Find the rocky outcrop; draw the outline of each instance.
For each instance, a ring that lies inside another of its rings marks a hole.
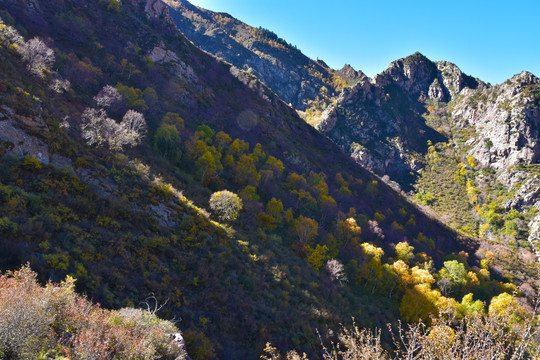
[[[436,78],[430,86],[428,90],[428,95],[430,99],[437,101],[442,102],[446,100],[445,92],[438,79]]]
[[[423,94],[427,94],[430,86],[437,77],[438,73],[436,65],[424,56],[418,52],[410,56],[392,62],[387,70],[375,77],[375,82],[378,86],[383,87],[389,85],[396,85],[413,97],[417,97]]]
[[[448,102],[461,92],[465,88],[469,89],[486,88],[487,86],[481,81],[470,76],[465,75],[455,64],[445,61],[440,61],[436,63],[440,75],[439,76],[446,91],[449,96]]]
[[[152,49],[148,55],[149,58],[153,61],[160,64],[171,64],[173,69],[174,74],[178,77],[185,80],[192,85],[197,86],[200,82],[192,67],[188,65],[180,59],[173,51],[165,49],[163,44],[160,44]]]
[[[353,86],[342,91],[334,105],[330,105],[324,112],[316,128],[323,132],[347,151],[356,162],[382,176],[388,174],[394,180],[398,180],[404,183],[410,172],[418,169],[421,165],[421,153],[427,150],[427,141],[437,142],[444,139],[440,134],[428,127],[419,115],[423,102],[428,96],[442,102],[448,98],[435,64],[419,53],[407,58],[398,60],[390,64],[389,68],[372,80],[359,73],[360,80]],[[351,74],[351,69],[344,68],[342,72]]]
[[[333,129],[337,122],[337,110],[336,106],[332,105],[328,106],[330,107],[327,107],[321,116],[321,120],[315,127],[317,130],[323,133],[327,133]]]
[[[266,93],[267,89],[262,85],[258,79],[254,76],[231,65],[230,69],[230,73],[239,80],[246,85],[259,94],[259,96],[267,102],[271,101],[269,96]]]
[[[451,114],[456,121],[457,125],[463,128],[473,127],[476,133],[468,140],[467,145],[471,148],[468,152],[476,158],[482,167],[488,167],[497,171],[501,171],[519,163],[530,164],[537,161],[540,156],[540,110],[537,96],[540,91],[540,79],[527,72],[522,72],[504,83],[493,87],[472,91],[461,91],[462,98],[455,105]]]
[[[529,228],[529,233],[528,242],[530,243],[533,250],[537,256],[540,262],[540,247],[539,249],[540,243],[540,214],[539,214],[528,224]]]
[[[171,207],[175,204],[165,204],[160,202],[156,205],[149,205],[149,207],[154,216],[162,227],[166,228],[170,228],[175,226],[178,224],[174,221],[176,210]]]
[[[165,3],[161,0],[132,0],[130,1],[136,5],[142,4],[144,7],[144,11],[146,15],[149,19],[162,22],[168,25],[174,26],[174,22]]]
[[[181,351],[181,353],[180,357],[175,360],[191,360],[191,359],[188,354],[184,338],[182,337],[181,333],[175,333],[170,335],[175,344],[176,344]]]
[[[519,189],[514,197],[506,202],[504,206],[507,210],[514,209],[520,209],[524,206],[530,206],[535,204],[538,200],[540,193],[540,176],[534,176],[525,181],[525,182]],[[540,201],[538,204],[540,208]]]
[[[501,85],[491,86],[463,73],[456,65],[445,61],[434,63],[421,54],[417,53],[405,58],[392,62],[387,69],[372,80],[364,78],[355,85],[342,91],[336,103],[326,108],[316,128],[331,138],[350,153],[357,162],[380,175],[389,174],[393,180],[402,182],[399,178],[422,167],[423,155],[427,149],[427,141],[434,143],[448,140],[428,125],[421,114],[426,113],[430,104],[437,103],[437,107],[444,110],[445,121],[442,125],[449,129],[453,127],[467,133],[466,141],[460,144],[461,150],[473,156],[478,162],[480,167],[486,167],[496,170],[501,181],[509,176],[502,171],[518,164],[529,164],[537,162],[540,157],[540,109],[539,104],[540,80],[531,74],[524,71]],[[355,77],[354,69],[346,66],[340,71],[343,77]],[[524,199],[515,199],[518,203]]]
[[[49,149],[48,145],[41,139],[28,133],[25,129],[32,129],[47,133],[48,129],[42,118],[31,118],[18,115],[9,107],[2,105],[0,108],[0,141],[4,142],[3,149],[8,153],[18,156],[34,155],[41,163],[48,164],[50,160]]]
[[[360,81],[361,80],[367,77],[362,71],[358,71],[354,69],[351,65],[347,64],[346,64],[343,68],[335,72],[349,84],[349,85],[353,85]]]
[[[339,94],[336,89],[335,76],[339,76],[322,61],[315,61],[302,54],[298,49],[279,38],[276,34],[264,29],[252,27],[233,18],[228,14],[216,13],[196,7],[183,0],[164,0],[176,25],[191,41],[204,50],[232,64],[237,68],[252,74],[273,91],[285,102],[300,110],[304,110],[308,107],[309,103],[319,97],[325,96],[330,98]],[[354,74],[354,70],[348,72],[352,79],[362,75]]]

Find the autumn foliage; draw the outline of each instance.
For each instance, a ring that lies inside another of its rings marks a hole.
[[[27,266],[23,266],[20,270],[3,274],[0,278],[0,359],[43,359],[47,358],[94,359],[179,359],[183,351],[174,342],[170,334],[179,333],[173,323],[160,319],[150,311],[132,308],[125,308],[118,311],[105,310],[73,292],[75,280],[69,276],[59,284],[48,283],[44,288],[38,284],[35,273]]]

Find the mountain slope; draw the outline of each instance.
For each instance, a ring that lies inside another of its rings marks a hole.
[[[267,340],[284,348],[298,347],[312,353],[319,340],[313,329],[324,331],[354,316],[362,326],[382,325],[402,317],[414,319],[417,309],[401,310],[404,299],[424,296],[415,292],[416,280],[396,287],[396,279],[409,279],[413,270],[427,281],[421,289],[435,287],[435,276],[449,257],[477,276],[450,295],[459,300],[467,290],[486,302],[494,295],[515,288],[479,266],[478,242],[458,234],[423,213],[356,163],[333,143],[299,118],[296,112],[250,74],[241,71],[195,48],[174,26],[165,6],[157,0],[103,1],[10,1],[0,3],[1,30],[0,65],[0,164],[3,170],[0,174],[0,267],[14,268],[29,261],[42,281],[75,275],[78,289],[108,307],[138,306],[151,295],[167,304],[159,315],[179,320],[191,358],[257,358]],[[212,192],[227,189],[240,195],[244,207],[235,223],[221,223],[204,209]],[[134,135],[125,131],[125,113],[144,115],[148,130],[143,142],[120,146],[117,136]],[[31,44],[39,44],[45,59],[26,57]],[[342,271],[330,272],[328,265],[338,263]]]
[[[279,95],[281,99],[290,104],[296,109],[305,110],[316,100],[337,96],[341,88],[347,86],[347,82],[354,82],[362,75],[349,73],[349,77],[343,77],[329,68],[324,62],[311,60],[294,47],[269,30],[252,27],[235,19],[228,14],[216,13],[194,6],[187,1],[169,0],[165,1],[170,8],[171,16],[180,30],[199,47],[221,58],[239,68],[251,73]]]
[[[391,63],[389,68],[371,81],[367,79],[340,94],[336,105],[331,105],[324,113],[320,122],[316,127],[349,152],[358,163],[382,176],[387,174],[407,191],[413,186],[420,202],[431,206],[444,221],[461,231],[504,243],[515,249],[535,251],[538,201],[538,194],[533,189],[537,181],[537,170],[540,151],[538,143],[540,122],[539,111],[539,78],[525,71],[499,85],[491,86],[462,73],[456,65],[443,61],[435,63],[418,53]],[[512,209],[519,212],[512,215],[505,214]]]

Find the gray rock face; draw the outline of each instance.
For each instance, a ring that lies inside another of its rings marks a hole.
[[[528,179],[520,188],[515,196],[504,204],[505,208],[509,210],[512,209],[519,209],[525,206],[530,206],[535,204],[540,194],[540,176],[535,176]]]
[[[339,75],[345,80],[346,80],[348,84],[353,85],[360,81],[361,80],[367,77],[362,71],[358,71],[348,64],[346,64],[342,69],[336,72]]]
[[[144,9],[145,13],[149,19],[159,20],[164,22],[170,25],[174,25],[174,22],[171,17],[168,8],[165,3],[161,0],[131,0],[133,1],[144,2]]]
[[[463,98],[454,107],[452,115],[460,127],[474,127],[476,135],[470,139],[471,150],[468,152],[475,157],[483,167],[489,167],[497,171],[501,171],[519,163],[530,164],[537,161],[540,155],[540,109],[535,95],[540,89],[540,80],[530,73],[522,72],[501,85],[475,91],[462,91]]]
[[[336,124],[337,120],[337,109],[334,105],[330,105],[323,113],[321,117],[321,121],[314,127],[322,133],[326,133],[332,130]]]
[[[540,243],[540,215],[539,213],[529,224],[529,235],[528,240],[533,250],[536,254],[538,258],[540,262],[540,252],[538,246]]]
[[[160,46],[156,46],[149,52],[148,56],[151,60],[157,63],[164,64],[171,64],[173,69],[174,74],[178,77],[185,80],[190,84],[194,86],[198,87],[200,82],[198,77],[195,73],[192,67],[186,64],[186,63],[179,59],[177,55],[173,51],[164,49],[163,44],[158,45]]]
[[[333,80],[335,74],[323,61],[315,61],[307,57],[294,47],[267,30],[254,28],[233,18],[229,14],[216,13],[196,7],[183,0],[164,0],[176,25],[185,35],[189,39],[202,49],[230,63],[236,67],[252,74],[273,91],[286,103],[291,104],[295,109],[305,110],[309,102],[317,98],[323,88],[329,96],[337,96],[338,92]],[[358,76],[351,72],[352,77]]]
[[[436,65],[420,53],[416,53],[406,58],[397,60],[391,63],[387,70],[375,77],[375,83],[382,87],[387,85],[394,84],[415,97],[428,92],[430,86],[438,74]]]
[[[454,64],[446,61],[440,61],[436,63],[440,75],[438,77],[442,79],[442,83],[449,96],[448,101],[452,99],[461,92],[464,88],[472,89],[481,88],[485,88],[488,86],[479,80],[466,75]]]
[[[36,157],[41,163],[48,164],[50,160],[49,149],[48,145],[41,139],[26,132],[23,128],[33,128],[44,132],[48,132],[48,128],[41,118],[34,119],[17,115],[10,107],[2,105],[0,115],[0,140],[8,143],[7,152],[17,156],[32,155]]]
[[[431,85],[430,86],[428,91],[428,95],[430,99],[441,102],[445,101],[446,98],[444,90],[440,83],[438,79],[435,79]]]
[[[362,79],[353,87],[342,91],[335,106],[331,106],[324,112],[317,129],[325,133],[350,153],[357,162],[381,175],[388,174],[403,185],[401,177],[422,167],[423,155],[427,149],[426,142],[448,141],[443,136],[428,126],[420,115],[425,112],[429,101],[433,101],[447,108],[448,122],[447,126],[460,128],[470,133],[463,149],[477,159],[481,167],[488,167],[497,171],[499,177],[505,177],[502,171],[518,164],[529,164],[537,162],[540,157],[540,109],[539,104],[540,80],[531,74],[524,71],[501,85],[490,86],[479,80],[466,75],[454,64],[443,61],[434,63],[418,53],[409,57],[392,62],[387,70],[375,77],[373,81]],[[349,68],[344,68],[341,72],[354,75]]]
[[[423,102],[428,96],[441,102],[448,98],[447,91],[442,85],[442,78],[438,72],[436,65],[419,53],[410,57],[392,62],[387,70],[372,80],[364,76],[353,87],[344,89],[338,98],[336,105],[331,105],[323,114],[317,129],[324,132],[350,154],[356,162],[380,175],[389,174],[392,179],[402,180],[408,177],[410,172],[418,169],[421,165],[421,154],[427,150],[427,141],[441,141],[445,138],[426,125],[424,120],[419,116]]]
[[[165,228],[169,228],[173,227],[177,225],[177,223],[173,221],[174,217],[175,210],[167,205],[174,205],[172,204],[165,204],[160,202],[158,205],[149,205],[150,210],[158,221],[160,225]]]

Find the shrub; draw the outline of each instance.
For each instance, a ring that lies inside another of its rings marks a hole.
[[[70,277],[60,284],[49,283],[44,287],[40,286],[36,279],[36,275],[28,266],[24,266],[21,270],[4,274],[0,278],[0,359],[39,359],[50,358],[97,359],[133,359],[144,360],[157,359],[170,360],[184,358],[185,352],[177,344],[171,335],[175,335],[179,332],[171,322],[159,319],[154,312],[140,309],[125,308],[118,311],[105,310],[74,293],[74,279]]]
[[[225,190],[216,192],[211,195],[209,203],[210,207],[216,214],[221,220],[228,221],[234,221],[238,217],[239,213],[243,206],[242,201],[239,196],[232,192]]]
[[[44,72],[49,70],[55,61],[54,51],[48,47],[40,38],[34,38],[19,46],[18,50],[23,60],[27,63],[28,69],[32,73],[41,77],[44,77]]]

